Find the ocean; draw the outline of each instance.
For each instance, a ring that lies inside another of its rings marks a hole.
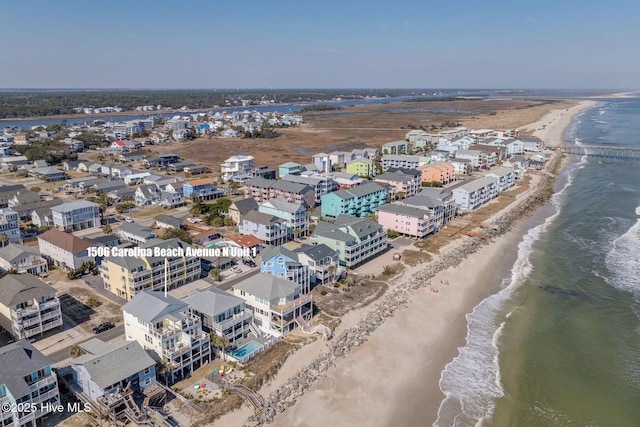
[[[468,332],[465,345],[457,357],[443,370],[440,386],[446,397],[441,403],[436,426],[640,426],[640,160],[590,157],[574,157],[558,179],[554,196],[527,221],[528,231],[517,247],[518,256],[509,276],[502,280],[500,292],[484,300],[467,316]],[[577,144],[640,147],[640,98],[607,99],[578,115],[565,134],[565,139]]]

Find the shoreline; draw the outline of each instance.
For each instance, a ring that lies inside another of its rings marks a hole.
[[[326,345],[319,340],[295,352],[285,363],[276,377],[259,391],[266,397],[270,392],[268,403],[284,400],[280,394],[290,383],[292,376],[303,374],[311,377],[306,392],[284,406],[292,406],[284,412],[273,410],[266,419],[279,425],[308,426],[323,425],[329,422],[338,425],[388,425],[392,423],[411,424],[418,417],[435,422],[440,404],[444,397],[439,385],[441,374],[445,367],[458,353],[458,348],[464,345],[467,333],[467,316],[481,301],[499,291],[501,279],[508,276],[517,256],[517,251],[509,250],[520,242],[528,230],[526,218],[541,205],[540,198],[556,180],[546,174],[539,179],[546,181],[535,186],[533,193],[510,205],[492,218],[497,228],[487,243],[468,237],[450,242],[432,262],[405,269],[400,279],[390,279],[390,289],[375,307],[368,307],[349,313],[335,331],[335,338]],[[561,143],[565,132],[575,115],[598,103],[594,101],[583,101],[572,108],[552,111],[540,121],[550,124],[537,135],[551,146]],[[387,321],[383,319],[370,331],[365,331],[363,342],[354,334],[362,330],[362,316],[367,321],[376,310],[391,304]],[[215,425],[242,425],[252,412],[244,406],[216,420]],[[555,161],[556,175],[565,165],[558,154]],[[316,367],[318,372],[309,371],[309,366]],[[322,421],[316,416],[323,412]],[[491,270],[482,268],[492,264]],[[318,359],[327,364],[319,365]],[[427,289],[426,283],[434,284]]]

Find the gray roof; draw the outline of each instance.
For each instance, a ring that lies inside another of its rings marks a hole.
[[[183,223],[182,219],[178,218],[169,215],[163,214],[161,214],[154,217],[154,221],[159,222],[170,225],[175,228],[180,228],[184,224]]]
[[[194,310],[212,317],[225,312],[243,304],[244,300],[227,292],[213,287],[207,288],[208,289],[194,291],[186,297],[182,298],[182,301],[190,305]]]
[[[186,248],[193,248],[193,246],[186,243],[177,238],[173,238],[165,240],[161,239],[154,239],[156,238],[148,240],[140,246],[143,248],[152,248],[157,247],[165,249],[171,248],[172,249],[183,248],[183,253],[186,252]],[[161,260],[163,260],[167,257],[146,256],[146,260],[150,263]]]
[[[476,191],[492,183],[495,184],[497,179],[493,177],[481,177],[465,183],[462,185],[454,189],[453,191],[459,190],[463,190],[469,192]]]
[[[417,176],[421,176],[421,171],[415,169],[401,168],[390,168],[386,171],[389,173],[394,173],[406,175],[410,175],[415,177]]]
[[[59,205],[52,207],[52,211],[64,213],[65,212],[71,212],[74,210],[84,208],[93,207],[97,208],[98,204],[91,202],[83,200],[79,200],[77,201],[69,202]]]
[[[23,191],[25,192],[20,192],[16,194],[15,195],[15,199],[19,205],[23,205],[29,203],[39,202],[40,201],[40,197],[38,192],[28,191]]]
[[[266,201],[261,204],[261,206],[267,206],[271,205],[274,208],[281,211],[291,213],[295,213],[301,210],[306,210],[303,206],[299,204],[289,202],[282,199],[274,198]]]
[[[414,179],[413,177],[405,174],[393,172],[386,172],[380,175],[379,175],[374,178],[376,181],[379,180],[395,182],[401,182],[405,183],[413,181]]]
[[[271,225],[279,222],[284,224],[284,220],[281,219],[273,215],[260,212],[254,210],[247,212],[242,219],[255,224]]]
[[[145,239],[149,239],[156,236],[151,228],[135,223],[123,223],[118,227],[117,232],[118,234],[126,232]]]
[[[158,291],[151,291],[143,290],[135,295],[132,299],[123,306],[122,310],[146,322],[153,323],[160,321],[166,316],[185,309],[189,306],[186,303],[168,294],[165,298],[164,292]]]
[[[333,257],[336,252],[325,244],[311,245],[303,244],[301,247],[296,249],[295,252],[304,254],[310,258],[315,261],[319,261],[327,257]]]
[[[10,274],[0,279],[0,303],[7,307],[12,307],[18,304],[28,302],[36,298],[55,294],[57,290],[30,274]]]
[[[37,248],[29,247],[13,243],[7,244],[7,246],[0,248],[0,258],[12,263],[15,259],[30,255],[40,256],[40,253]]]
[[[349,199],[353,197],[362,197],[378,191],[384,191],[384,187],[379,184],[372,181],[367,181],[348,189],[344,189],[331,193],[343,199]]]
[[[276,246],[268,245],[260,251],[261,262],[277,256],[282,255],[298,263],[298,255],[293,251],[288,249],[283,246]]]
[[[280,178],[283,181],[293,182],[308,185],[315,186],[322,182],[326,181],[326,178],[308,176],[288,174]]]
[[[259,206],[255,199],[250,197],[248,198],[242,199],[234,201],[233,204],[242,216],[243,215],[252,210],[257,210]]]
[[[245,185],[249,187],[252,186],[262,188],[274,188],[286,192],[298,194],[302,193],[309,188],[313,189],[309,185],[286,181],[278,180],[271,180],[263,178],[257,177],[246,181]]]
[[[499,177],[505,176],[509,174],[514,173],[514,168],[504,167],[495,167],[490,170],[487,174],[487,176],[490,176],[495,175]]]
[[[297,167],[301,167],[301,165],[297,163],[293,162],[287,162],[278,166],[281,167],[290,168]]]
[[[277,298],[283,298],[292,295],[300,285],[285,279],[279,278],[268,273],[259,273],[234,285],[234,289],[242,290],[249,294],[265,300],[272,301]]]
[[[15,398],[20,398],[30,394],[31,390],[24,377],[32,373],[51,365],[52,361],[38,350],[26,340],[20,341],[0,347],[0,384],[4,384],[6,387]]]
[[[341,241],[347,242],[353,240],[354,237],[361,238],[374,232],[379,231],[382,227],[378,224],[366,218],[359,218],[341,214],[336,219],[333,223],[323,222],[319,222],[315,230],[315,234]]]
[[[385,204],[377,208],[378,211],[393,213],[407,216],[412,217],[423,217],[429,214],[429,212],[425,210],[409,206],[405,206],[396,204]]]
[[[91,378],[100,388],[104,389],[148,368],[155,365],[156,363],[137,341],[126,341],[115,343],[106,343],[96,338],[94,338],[81,344],[80,347],[88,353],[77,358],[72,361],[73,365],[80,365],[84,366]]]

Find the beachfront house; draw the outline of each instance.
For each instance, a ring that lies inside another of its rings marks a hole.
[[[404,235],[417,238],[422,238],[428,235],[432,229],[430,226],[430,221],[429,212],[425,210],[412,207],[395,204],[386,204],[377,208],[377,221],[385,230],[392,230]]]
[[[452,193],[457,205],[459,212],[463,213],[472,211],[491,200],[497,197],[498,193],[496,181],[496,178],[487,176],[470,181],[452,190]]]
[[[303,294],[302,285],[267,273],[260,273],[238,283],[233,286],[234,295],[245,300],[247,307],[253,311],[254,321],[261,330],[271,335],[280,336],[292,331],[296,326],[296,319],[301,318],[305,321],[309,321],[313,314],[313,297],[311,293]]]
[[[300,262],[298,254],[282,246],[267,246],[261,250],[260,259],[260,271],[271,275],[289,280],[301,285],[301,291],[306,294],[310,289],[310,275],[308,266]]]
[[[334,217],[344,214],[363,217],[375,212],[377,207],[385,203],[387,195],[384,187],[379,184],[374,182],[366,181],[366,182],[348,189],[344,189],[322,196],[321,201],[321,216]]]
[[[140,292],[122,307],[126,340],[137,341],[145,350],[149,350],[156,361],[161,361],[166,368],[164,377],[168,383],[172,384],[191,375],[195,370],[211,361],[210,336],[202,330],[202,323],[199,317],[192,312],[188,304],[162,292],[145,290]]]

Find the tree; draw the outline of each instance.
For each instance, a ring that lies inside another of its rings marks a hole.
[[[166,240],[174,238],[177,238],[186,243],[191,244],[193,243],[193,237],[187,230],[172,228],[166,228],[160,237],[161,239]]]
[[[212,267],[209,272],[209,275],[216,281],[221,281],[221,273],[220,269],[216,267]]]
[[[102,228],[103,233],[107,235],[113,234],[112,233],[113,231],[110,225],[109,224],[105,224]]]
[[[222,360],[226,360],[224,349],[229,345],[229,341],[227,338],[220,336],[213,332],[210,335],[210,339],[211,345],[217,349],[220,356],[221,356]]]
[[[30,191],[35,192],[40,192],[41,190],[42,189],[38,186],[32,186],[30,189]]]
[[[69,349],[69,356],[72,358],[76,358],[86,353],[84,351],[80,346],[73,344]]]
[[[396,199],[399,200],[404,199],[405,197],[405,193],[403,192],[397,192],[396,195]]]
[[[9,243],[9,239],[7,235],[3,233],[0,233],[0,247],[4,247],[5,246]]]

